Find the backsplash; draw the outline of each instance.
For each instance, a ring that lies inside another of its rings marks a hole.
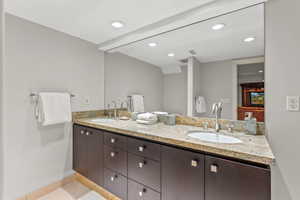
[[[204,127],[205,122],[206,123],[208,124],[208,128],[213,128],[215,123],[215,119],[211,118],[204,118],[192,117],[177,115],[176,118],[176,124],[183,125],[187,125],[200,127]],[[108,116],[108,111],[113,112],[112,108],[111,110],[100,110],[90,111],[74,112],[72,113],[73,119],[86,118],[104,117]],[[221,126],[221,129],[226,130],[229,124],[233,124],[233,131],[241,132],[245,132],[246,131],[245,126],[246,122],[245,121],[233,120],[223,119],[219,119],[219,122]],[[260,122],[257,122],[257,135],[265,135],[265,124]],[[124,109],[118,109],[118,112],[122,112],[119,114],[122,116],[126,116],[130,117],[132,115]]]
[[[215,123],[215,119],[211,118],[204,118],[192,117],[177,115],[176,120],[176,124],[189,125],[193,126],[204,127],[204,123],[208,123],[208,128],[213,128]],[[245,127],[246,123],[245,121],[236,120],[220,119],[219,118],[219,122],[221,126],[221,129],[225,130],[229,129],[226,127],[230,124],[234,125],[233,126],[233,130],[239,132],[246,132],[246,131]],[[265,127],[264,123],[261,122],[257,122],[257,135],[265,135]]]

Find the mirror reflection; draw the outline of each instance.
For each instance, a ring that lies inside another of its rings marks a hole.
[[[226,119],[241,120],[254,117],[260,122],[264,122],[264,9],[262,4],[254,7],[249,8],[181,28],[153,37],[110,50],[105,55],[105,70],[106,84],[105,100],[108,107],[114,106],[118,101],[127,103],[127,107],[134,112],[150,112],[157,111],[197,117],[218,117]]]

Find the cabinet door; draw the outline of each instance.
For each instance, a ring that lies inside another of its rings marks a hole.
[[[74,141],[73,142],[74,149],[73,152],[73,160],[74,170],[81,174],[82,175],[87,177],[88,175],[88,156],[87,158],[88,147],[86,144],[87,140],[86,135],[86,128],[82,127],[83,126],[74,125],[73,134]]]
[[[210,200],[270,200],[270,171],[267,169],[252,166],[222,159],[206,156],[205,181],[205,200]]]
[[[88,178],[99,185],[103,185],[103,135],[102,131],[94,129],[88,128],[86,132],[86,144],[87,148],[88,166],[87,165],[88,171]]]
[[[170,147],[163,146],[162,149],[162,200],[204,200],[204,155],[200,154]]]

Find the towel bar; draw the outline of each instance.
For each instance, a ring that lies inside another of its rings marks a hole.
[[[37,97],[39,95],[36,93],[32,93],[34,92],[30,93],[29,97],[30,96],[31,97]],[[70,94],[71,99],[72,98],[76,96],[74,94]]]

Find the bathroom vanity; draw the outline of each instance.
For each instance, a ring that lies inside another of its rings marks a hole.
[[[189,129],[197,129],[197,127],[183,126],[177,125],[172,127],[160,124],[151,126],[139,125],[132,121],[118,122],[95,123],[88,119],[75,121],[74,128],[74,146],[73,150],[74,160],[74,170],[120,198],[126,200],[185,200],[270,200],[270,166],[274,158],[263,136],[240,136],[244,144],[213,144],[200,142],[194,139],[186,138],[185,131]],[[262,150],[261,154],[254,153],[258,148]],[[239,151],[234,148],[239,148]]]

